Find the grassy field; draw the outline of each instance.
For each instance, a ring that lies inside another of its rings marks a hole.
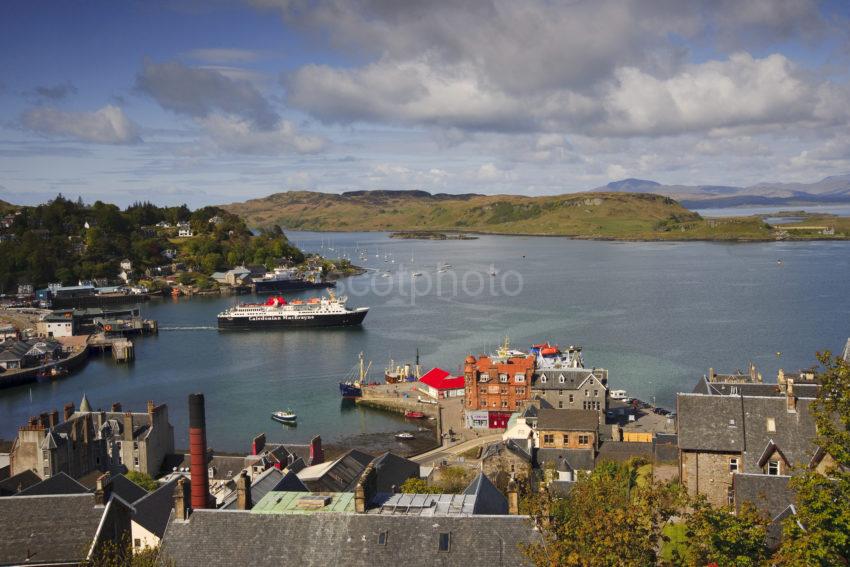
[[[329,231],[455,231],[500,234],[515,234],[620,240],[698,240],[743,241],[774,240],[778,234],[759,217],[738,217],[706,220],[668,197],[650,194],[591,192],[551,196],[531,197],[504,195],[432,195],[419,191],[379,191],[332,194],[299,191],[275,194],[265,198],[227,205],[223,208],[244,218],[251,227],[260,227],[278,224],[286,229]],[[850,233],[850,224],[842,224],[840,232],[836,226],[836,238],[846,238]],[[808,239],[821,237],[804,231],[790,235],[791,239]]]

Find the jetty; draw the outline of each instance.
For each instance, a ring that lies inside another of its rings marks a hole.
[[[89,337],[88,344],[91,350],[103,352],[110,351],[113,359],[117,362],[131,362],[135,359],[134,345],[133,341],[121,335],[116,336],[103,333],[99,333]]]

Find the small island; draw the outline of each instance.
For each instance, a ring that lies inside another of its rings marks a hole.
[[[420,240],[474,240],[479,237],[461,233],[447,233],[428,231],[400,231],[391,233],[389,238]]]

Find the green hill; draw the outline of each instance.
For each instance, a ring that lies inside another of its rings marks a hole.
[[[298,191],[275,194],[264,198],[226,205],[221,208],[243,217],[250,226],[263,227],[276,224],[288,229],[327,231],[395,231],[400,230],[461,231],[500,234],[554,235],[582,238],[650,240],[761,240],[773,238],[771,228],[756,217],[707,221],[670,198],[648,193],[594,192],[535,197],[503,195],[490,196],[471,194],[460,195],[432,194],[422,191],[359,191],[337,194]]]

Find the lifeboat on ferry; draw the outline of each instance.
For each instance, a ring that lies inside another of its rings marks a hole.
[[[558,348],[553,346],[548,346],[550,347],[542,348],[540,351],[541,355],[544,356],[554,356],[558,354],[559,353],[559,349]]]
[[[268,298],[265,304],[267,306],[271,306],[278,307],[283,306],[287,304],[286,300],[282,297],[278,296],[279,297],[273,297]]]
[[[311,298],[306,302],[309,304],[316,304],[320,303],[321,300],[318,298]]]

